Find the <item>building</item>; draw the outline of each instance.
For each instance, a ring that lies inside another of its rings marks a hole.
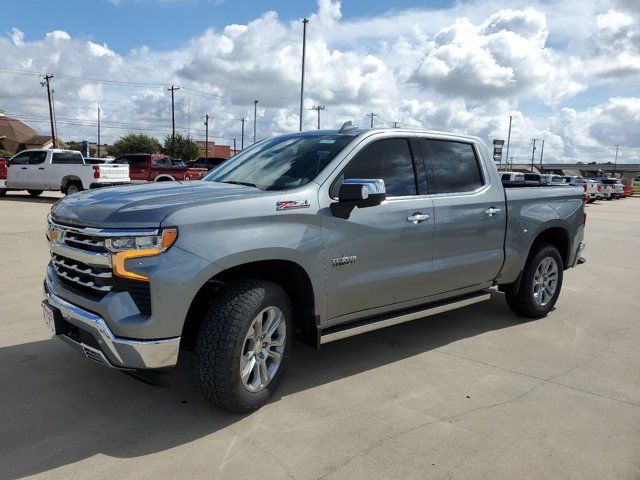
[[[206,146],[206,141],[196,141],[199,151],[198,158],[208,158],[227,159],[232,156],[232,150],[230,146],[226,145],[216,145],[214,141],[209,141],[208,146],[208,152],[205,151]]]
[[[11,117],[6,116],[2,110],[0,110],[0,150],[5,150],[14,154],[26,149],[39,148],[53,148],[53,141],[51,135],[40,135],[30,127],[19,120]],[[60,141],[58,146],[64,146]]]

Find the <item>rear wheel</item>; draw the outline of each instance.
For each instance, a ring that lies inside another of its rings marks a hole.
[[[563,277],[563,262],[559,252],[555,246],[543,243],[534,246],[524,269],[518,288],[507,289],[505,294],[508,305],[513,311],[519,315],[531,318],[540,318],[546,316],[553,308],[560,293]]]
[[[0,189],[0,197],[2,197],[6,195],[7,194],[7,190],[5,189]]]
[[[279,285],[264,280],[242,280],[228,285],[216,295],[207,308],[197,336],[194,360],[195,377],[202,393],[207,400],[228,411],[239,413],[255,410],[265,404],[275,391],[283,375],[291,350],[293,331],[291,303],[286,293]]]
[[[27,190],[28,194],[33,197],[36,197],[42,194],[43,192],[43,190]]]
[[[71,181],[66,184],[66,186],[64,190],[65,195],[70,195],[76,193],[77,193],[83,190],[83,188],[80,182],[75,181]]]

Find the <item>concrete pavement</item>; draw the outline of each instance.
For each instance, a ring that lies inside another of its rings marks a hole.
[[[244,416],[229,415],[205,404],[193,384],[188,357],[166,379],[169,387],[155,387],[89,362],[59,340],[50,338],[40,316],[41,286],[48,253],[44,235],[46,214],[59,195],[46,193],[37,200],[10,192],[0,203],[0,478],[70,478],[355,479],[450,479],[640,479],[640,316],[637,304],[640,280],[640,197],[588,205],[586,264],[566,273],[562,295],[554,312],[541,321],[523,322],[510,311],[501,295],[479,305],[326,345],[318,352],[299,344],[294,350],[292,364],[276,398],[259,412]]]

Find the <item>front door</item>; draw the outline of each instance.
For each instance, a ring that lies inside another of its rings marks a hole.
[[[381,179],[385,181],[387,200],[375,207],[355,208],[346,215],[333,208],[323,208],[322,230],[325,255],[328,317],[331,323],[339,323],[341,316],[367,315],[367,310],[412,300],[423,297],[426,286],[431,282],[433,238],[433,203],[423,188],[424,171],[421,163],[414,164],[413,155],[419,146],[408,138],[387,138],[370,143],[359,149],[333,184],[330,193],[335,206],[340,183],[347,178]]]

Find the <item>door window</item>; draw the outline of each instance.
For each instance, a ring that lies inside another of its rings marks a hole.
[[[30,152],[23,152],[15,156],[10,159],[10,164],[13,165],[27,165],[29,162]]]
[[[423,144],[426,148],[427,168],[429,175],[431,193],[450,193],[471,192],[481,187],[483,182],[479,164],[472,145],[467,143],[426,139]]]
[[[352,159],[342,173],[339,179],[333,186],[331,190],[331,197],[337,197],[341,183],[346,179],[383,179],[388,197],[412,196],[417,194],[416,182],[412,157],[408,141],[401,138],[391,138],[377,141],[367,146]]]

